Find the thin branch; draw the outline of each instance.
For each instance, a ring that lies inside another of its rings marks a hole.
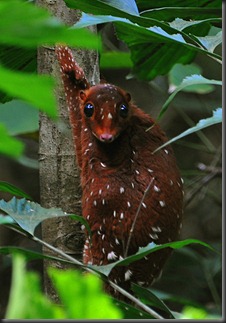
[[[198,169],[204,172],[208,172],[209,173],[205,176],[201,178],[199,178],[192,184],[197,183],[198,186],[194,188],[188,193],[186,194],[185,203],[184,201],[185,206],[189,204],[193,197],[202,189],[204,185],[208,184],[211,180],[220,175],[222,175],[222,168],[216,166],[220,159],[221,155],[221,147],[220,147],[217,152],[212,161],[210,165],[208,165],[208,166],[203,163],[200,163],[197,165]]]
[[[127,257],[128,251],[132,236],[136,223],[138,216],[139,215],[142,204],[143,203],[146,196],[154,180],[154,178],[152,178],[147,187],[145,191],[144,192],[143,196],[138,207],[134,220],[131,227],[127,243],[124,255],[124,257]]]
[[[21,233],[21,234],[30,238],[34,241],[45,246],[47,248],[51,250],[55,253],[60,255],[71,262],[82,267],[87,271],[100,277],[102,276],[92,269],[92,268],[88,267],[79,261],[60,250],[56,248],[42,240],[37,237],[32,235],[32,236],[26,234],[26,232],[22,232],[18,230],[15,227],[7,226],[17,232]],[[163,319],[163,317],[161,316],[138,299],[117,285],[113,282],[109,280],[106,281],[117,291],[121,294],[129,299],[146,312],[154,317],[154,318],[159,319]],[[150,187],[150,183],[148,187]]]

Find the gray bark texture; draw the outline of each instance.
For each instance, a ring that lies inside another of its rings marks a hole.
[[[44,114],[40,114],[40,138],[39,142],[40,166],[40,185],[41,205],[46,208],[53,207],[60,207],[66,212],[82,215],[81,208],[81,189],[80,185],[79,172],[76,165],[74,145],[69,122],[68,110],[66,105],[62,83],[58,63],[55,56],[54,49],[47,46],[44,46],[38,49],[38,70],[40,74],[50,74],[59,81],[55,93],[58,103],[59,119],[57,124],[52,121]],[[81,224],[67,217],[58,217],[42,222],[42,239],[57,248],[74,257],[79,260],[81,260],[84,238],[81,228]],[[78,49],[72,49],[74,56],[81,67],[83,68],[90,83],[94,84],[99,81],[99,69],[97,52]],[[59,18],[67,25],[73,25],[79,18],[80,12],[67,8],[63,0],[53,1],[41,0],[37,0],[36,4],[48,9],[53,15]],[[49,261],[44,261],[44,287],[47,294],[52,300],[57,301],[57,297],[48,277],[47,272],[47,266],[55,267],[64,269],[68,267],[59,262]],[[44,252],[51,254],[50,250],[44,249]],[[93,28],[94,33],[96,28]]]

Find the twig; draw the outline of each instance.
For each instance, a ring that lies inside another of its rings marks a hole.
[[[100,277],[102,276],[92,269],[92,268],[88,267],[79,261],[60,250],[56,248],[44,241],[35,236],[31,235],[32,236],[28,235],[34,241],[43,245],[47,248],[51,250],[55,253],[60,255],[71,262],[82,267],[87,271]],[[152,316],[157,319],[163,319],[163,317],[161,316],[153,310],[143,303],[140,300],[133,296],[110,280],[106,281],[117,291],[129,299],[137,305],[142,309]],[[28,236],[26,232],[22,232],[11,226],[7,226],[15,231],[20,233],[25,236]],[[148,188],[151,185],[149,184]]]
[[[198,169],[204,172],[208,172],[208,174],[200,179],[199,177],[193,184],[197,183],[197,186],[199,183],[199,186],[194,188],[195,189],[191,190],[189,194],[187,194],[184,204],[185,206],[189,204],[195,194],[201,190],[203,186],[210,182],[211,180],[220,175],[222,175],[222,168],[216,166],[220,159],[221,155],[221,147],[219,147],[216,154],[213,159],[210,165],[208,165],[208,166],[203,163],[200,163],[197,165]]]
[[[144,192],[143,196],[141,200],[138,208],[133,222],[131,227],[127,243],[124,255],[124,257],[127,257],[129,246],[135,226],[138,216],[139,215],[142,204],[143,203],[147,193],[149,191],[150,187],[154,180],[154,178],[152,178],[147,187],[145,191]]]

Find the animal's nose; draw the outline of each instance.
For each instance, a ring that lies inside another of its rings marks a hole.
[[[105,143],[109,142],[108,143],[113,141],[114,140],[114,136],[112,134],[108,133],[104,133],[100,135],[100,140],[103,142],[107,142]]]

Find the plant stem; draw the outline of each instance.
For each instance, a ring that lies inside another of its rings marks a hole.
[[[90,267],[87,266],[82,263],[74,258],[68,255],[62,251],[56,248],[42,240],[35,236],[29,236],[32,240],[42,245],[51,250],[55,253],[62,256],[64,258],[77,265],[82,267],[87,271],[100,277],[102,276],[99,274]],[[146,312],[152,316],[157,319],[163,319],[163,317],[161,316],[138,299],[117,285],[113,282],[109,280],[108,279],[108,283],[116,290],[123,295],[129,299]],[[26,232],[22,232],[18,230],[14,227],[8,226],[15,231],[27,236]],[[146,190],[145,193],[147,191],[150,186],[151,182]]]

